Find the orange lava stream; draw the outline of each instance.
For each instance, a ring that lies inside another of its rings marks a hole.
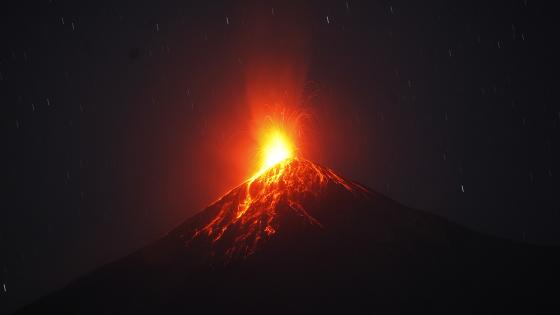
[[[278,231],[280,223],[278,219],[281,212],[289,212],[303,218],[308,224],[320,228],[324,228],[322,224],[306,210],[301,201],[312,197],[316,197],[324,191],[327,183],[338,185],[351,192],[365,191],[362,187],[341,178],[329,169],[321,167],[301,158],[288,158],[265,170],[260,172],[210,206],[219,208],[215,217],[201,229],[195,232],[187,243],[202,237],[208,237],[214,245],[215,251],[221,251],[229,258],[240,256],[245,257],[255,252],[261,242],[274,236]]]

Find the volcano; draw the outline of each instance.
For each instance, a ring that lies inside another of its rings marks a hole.
[[[20,310],[21,314],[67,313],[78,314],[117,314],[232,313],[294,313],[328,311],[395,312],[417,312],[436,311],[459,313],[501,312],[556,303],[558,282],[556,248],[528,245],[477,233],[429,213],[405,207],[359,184],[343,178],[331,170],[301,158],[289,158],[259,173],[180,225],[162,238],[122,259],[109,264],[75,281],[68,286]]]

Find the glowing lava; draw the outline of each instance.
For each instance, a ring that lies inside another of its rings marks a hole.
[[[300,135],[299,122],[301,115],[290,116],[282,112],[281,118],[268,117],[259,138],[259,170],[241,185],[229,192],[209,207],[208,212],[211,216],[201,218],[197,228],[184,232],[181,237],[186,246],[209,246],[211,257],[220,257],[227,261],[231,259],[250,256],[265,242],[286,233],[290,228],[282,231],[281,226],[295,220],[308,228],[323,230],[324,226],[320,219],[321,213],[316,212],[316,201],[321,200],[330,192],[335,191],[337,196],[351,199],[359,195],[369,195],[369,190],[342,178],[329,169],[315,164],[297,156],[296,135]]]
[[[290,140],[280,130],[276,129],[268,133],[264,138],[264,143],[261,150],[262,158],[262,163],[260,173],[282,161],[286,159],[290,158],[294,156],[294,147]]]
[[[296,217],[307,226],[322,229],[323,225],[316,216],[321,213],[315,212],[313,206],[315,200],[319,200],[330,190],[336,190],[347,196],[368,195],[369,191],[365,188],[357,184],[346,180],[335,174],[332,170],[315,164],[302,158],[293,157],[284,159],[229,192],[209,207],[214,216],[205,219],[202,227],[190,232],[186,232],[183,238],[187,246],[194,246],[198,242],[210,241],[212,245],[212,255],[221,256],[227,259],[249,256],[257,250],[263,242],[281,233],[281,224],[289,217]]]

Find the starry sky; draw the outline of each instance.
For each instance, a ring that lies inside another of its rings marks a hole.
[[[301,155],[411,207],[423,209],[485,233],[531,243],[560,244],[560,201],[560,120],[555,23],[552,9],[537,1],[314,1],[290,3],[286,1],[44,1],[4,5],[0,14],[0,91],[4,193],[0,216],[0,313],[8,312],[105,263],[118,258],[156,239],[250,176],[254,168],[254,121],[283,105],[305,112],[307,118],[299,144]]]

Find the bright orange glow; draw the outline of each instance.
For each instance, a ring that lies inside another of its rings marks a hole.
[[[338,176],[331,170],[301,158],[295,157],[281,160],[273,166],[258,174],[222,197],[210,206],[216,214],[213,218],[208,218],[203,228],[196,230],[191,234],[184,237],[186,246],[198,240],[210,239],[213,245],[212,255],[223,255],[228,259],[236,257],[245,257],[254,253],[261,244],[281,233],[281,216],[295,215],[301,218],[310,226],[321,229],[324,227],[306,200],[317,198],[331,189],[339,189],[353,195],[368,195],[370,191],[357,184],[346,180]]]
[[[267,170],[283,161],[299,156],[305,144],[303,137],[305,133],[304,128],[307,122],[309,115],[302,107],[295,109],[279,104],[262,106],[267,109],[267,113],[257,118],[252,120],[252,133],[256,150],[253,152],[251,164],[255,166],[252,170],[254,173],[253,178],[258,176]]]
[[[274,130],[264,137],[264,143],[261,149],[262,159],[261,171],[259,173],[269,168],[286,159],[290,158],[294,156],[294,147],[290,140],[279,130]]]

